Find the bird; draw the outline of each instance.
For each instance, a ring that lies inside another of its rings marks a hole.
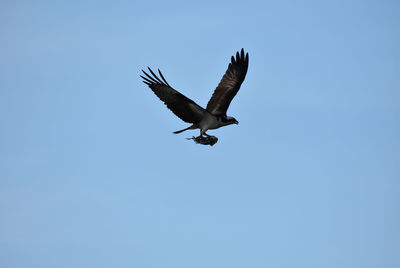
[[[226,71],[212,95],[205,109],[170,86],[158,68],[159,77],[148,67],[149,74],[142,69],[144,76],[140,75],[143,81],[166,106],[178,117],[185,122],[191,124],[189,127],[173,132],[175,135],[191,129],[200,129],[200,137],[212,137],[205,132],[210,129],[214,129],[238,123],[236,119],[226,114],[229,106],[231,102],[239,90],[247,74],[249,59],[248,53],[245,54],[243,47],[240,52],[236,52],[236,57],[232,56],[230,62]]]

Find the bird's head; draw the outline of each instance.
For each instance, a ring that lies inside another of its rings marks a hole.
[[[227,120],[229,124],[239,124],[239,122],[233,117],[231,117],[227,116]]]

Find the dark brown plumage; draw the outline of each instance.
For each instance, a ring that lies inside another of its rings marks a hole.
[[[248,58],[248,53],[244,54],[244,51],[242,47],[240,55],[237,51],[236,56],[236,60],[232,55],[231,62],[228,67],[228,68],[213,94],[207,105],[206,110],[212,114],[217,116],[221,116],[226,115],[227,110],[232,100],[239,90],[241,85],[245,78],[248,68],[249,59]]]
[[[148,85],[151,89],[166,105],[173,113],[187,123],[191,123],[196,124],[200,122],[204,115],[207,111],[201,107],[192,100],[188,98],[171,87],[167,82],[159,69],[158,71],[162,80],[149,68],[150,73],[154,76],[151,76],[143,70],[142,71],[147,77],[141,76],[145,81],[142,81]]]

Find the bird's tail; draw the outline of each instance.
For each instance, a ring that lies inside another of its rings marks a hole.
[[[173,134],[178,134],[190,129],[193,129],[194,126],[192,126],[194,125],[190,126],[187,128],[173,132]]]

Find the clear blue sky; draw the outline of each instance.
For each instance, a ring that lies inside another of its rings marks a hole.
[[[34,267],[47,268],[88,267],[239,268],[246,267],[309,268],[400,267],[400,5],[398,1],[340,1],[0,1],[0,266],[6,268]],[[226,69],[231,56],[242,47],[249,52],[250,64],[246,80],[227,112],[241,123],[209,132],[220,139],[214,147],[197,145],[184,138],[199,134],[197,130],[176,135],[171,132],[188,126],[170,112],[140,80],[140,69],[148,66],[161,69],[171,85],[201,105],[205,105]]]

